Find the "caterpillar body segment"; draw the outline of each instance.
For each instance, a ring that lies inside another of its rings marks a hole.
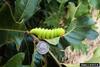
[[[35,28],[29,31],[31,32],[28,33],[33,34],[34,34],[38,36],[38,38],[43,39],[50,39],[64,35],[65,31],[63,28],[50,29],[39,28]]]

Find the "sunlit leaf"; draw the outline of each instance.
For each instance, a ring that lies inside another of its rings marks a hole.
[[[55,37],[57,38],[50,39],[46,39],[44,40],[53,45],[57,45],[59,42],[59,38],[61,37]]]

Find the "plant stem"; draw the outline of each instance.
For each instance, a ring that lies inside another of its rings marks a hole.
[[[20,32],[24,33],[28,31],[17,30],[11,29],[4,29],[0,28],[1,31],[9,31],[16,32]]]
[[[52,56],[59,66],[60,67],[62,67],[60,63],[57,58],[53,55],[53,54],[49,49],[49,54]]]

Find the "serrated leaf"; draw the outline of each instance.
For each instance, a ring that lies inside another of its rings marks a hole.
[[[3,67],[21,67],[22,66],[22,62],[24,58],[24,53],[19,53],[14,56],[9,60],[8,61]]]
[[[29,19],[31,17],[32,17],[33,14],[37,11],[39,3],[40,3],[40,0],[16,0],[15,5],[15,17],[18,21],[19,22],[23,20],[25,21]]]
[[[97,9],[100,9],[100,0],[88,0],[90,6]]]
[[[61,37],[58,37],[50,39],[45,39],[45,42],[46,40],[49,44],[56,45],[59,43],[59,38]]]

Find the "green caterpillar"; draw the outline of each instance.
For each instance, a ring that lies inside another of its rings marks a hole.
[[[39,28],[35,28],[31,30],[30,29],[30,34],[34,34],[38,36],[38,38],[43,39],[50,39],[64,35],[65,31],[63,28],[50,29]]]

